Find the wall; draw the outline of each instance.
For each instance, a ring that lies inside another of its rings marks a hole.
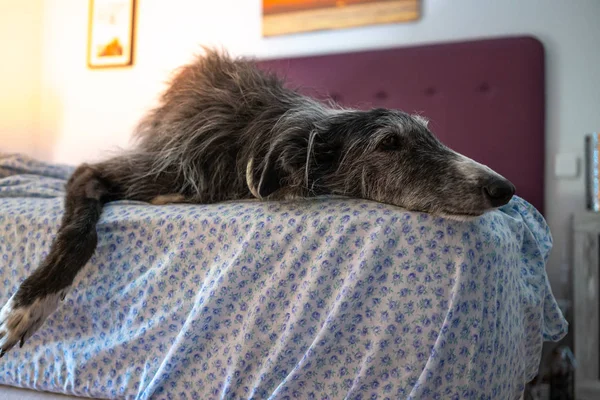
[[[555,238],[555,246],[548,270],[558,296],[562,295],[564,275],[561,266],[567,255],[568,215],[583,207],[583,180],[563,181],[553,178],[553,157],[558,152],[575,152],[581,155],[583,133],[600,128],[600,25],[597,21],[600,11],[600,0],[569,2],[558,0],[489,1],[473,0],[423,0],[423,20],[415,23],[309,34],[263,40],[260,35],[260,0],[138,0],[137,54],[134,68],[98,71],[86,69],[87,0],[43,0],[42,120],[43,134],[38,144],[44,150],[43,157],[51,160],[72,163],[102,157],[115,146],[127,146],[131,129],[144,110],[151,105],[171,69],[188,60],[199,44],[223,45],[235,54],[255,54],[259,56],[274,56],[323,53],[515,34],[533,34],[543,41],[547,52],[547,217]]]
[[[29,0],[25,2],[17,0],[0,0],[0,32],[2,55],[0,66],[0,151],[14,152],[23,151],[34,152],[38,137],[40,122],[41,48],[42,0]]]

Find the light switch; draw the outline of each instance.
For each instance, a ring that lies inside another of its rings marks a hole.
[[[561,153],[556,155],[555,160],[555,177],[562,179],[574,179],[578,177],[579,173],[579,158],[577,154],[571,153]]]

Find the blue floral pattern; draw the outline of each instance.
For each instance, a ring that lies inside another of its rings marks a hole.
[[[122,202],[108,204],[98,226],[99,247],[62,304],[22,349],[14,348],[0,362],[0,384],[100,398],[171,399],[516,399],[537,370],[543,340],[559,340],[568,328],[551,292],[544,266],[553,241],[543,217],[524,200],[516,198],[508,205],[471,222],[459,223],[364,200],[323,198],[297,202],[229,202],[220,204],[152,206],[144,203]],[[0,301],[4,303],[45,256],[60,224],[64,180],[73,169],[69,167],[44,164],[18,155],[0,158]]]

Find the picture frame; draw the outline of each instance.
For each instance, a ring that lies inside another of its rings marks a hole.
[[[363,26],[407,22],[413,22],[420,18],[421,11],[420,6],[421,0],[262,0],[262,29],[263,37],[269,37],[319,31],[363,27]]]
[[[136,0],[89,0],[88,46],[87,53],[87,63],[89,68],[127,67],[133,65],[134,36],[136,4]]]

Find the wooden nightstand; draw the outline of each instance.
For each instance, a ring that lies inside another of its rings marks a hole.
[[[600,295],[599,291],[600,249],[600,214],[591,212],[575,214],[573,221],[573,238],[574,254],[573,273],[572,277],[574,326],[573,327],[574,352],[577,365],[575,380],[577,399],[600,399]]]

